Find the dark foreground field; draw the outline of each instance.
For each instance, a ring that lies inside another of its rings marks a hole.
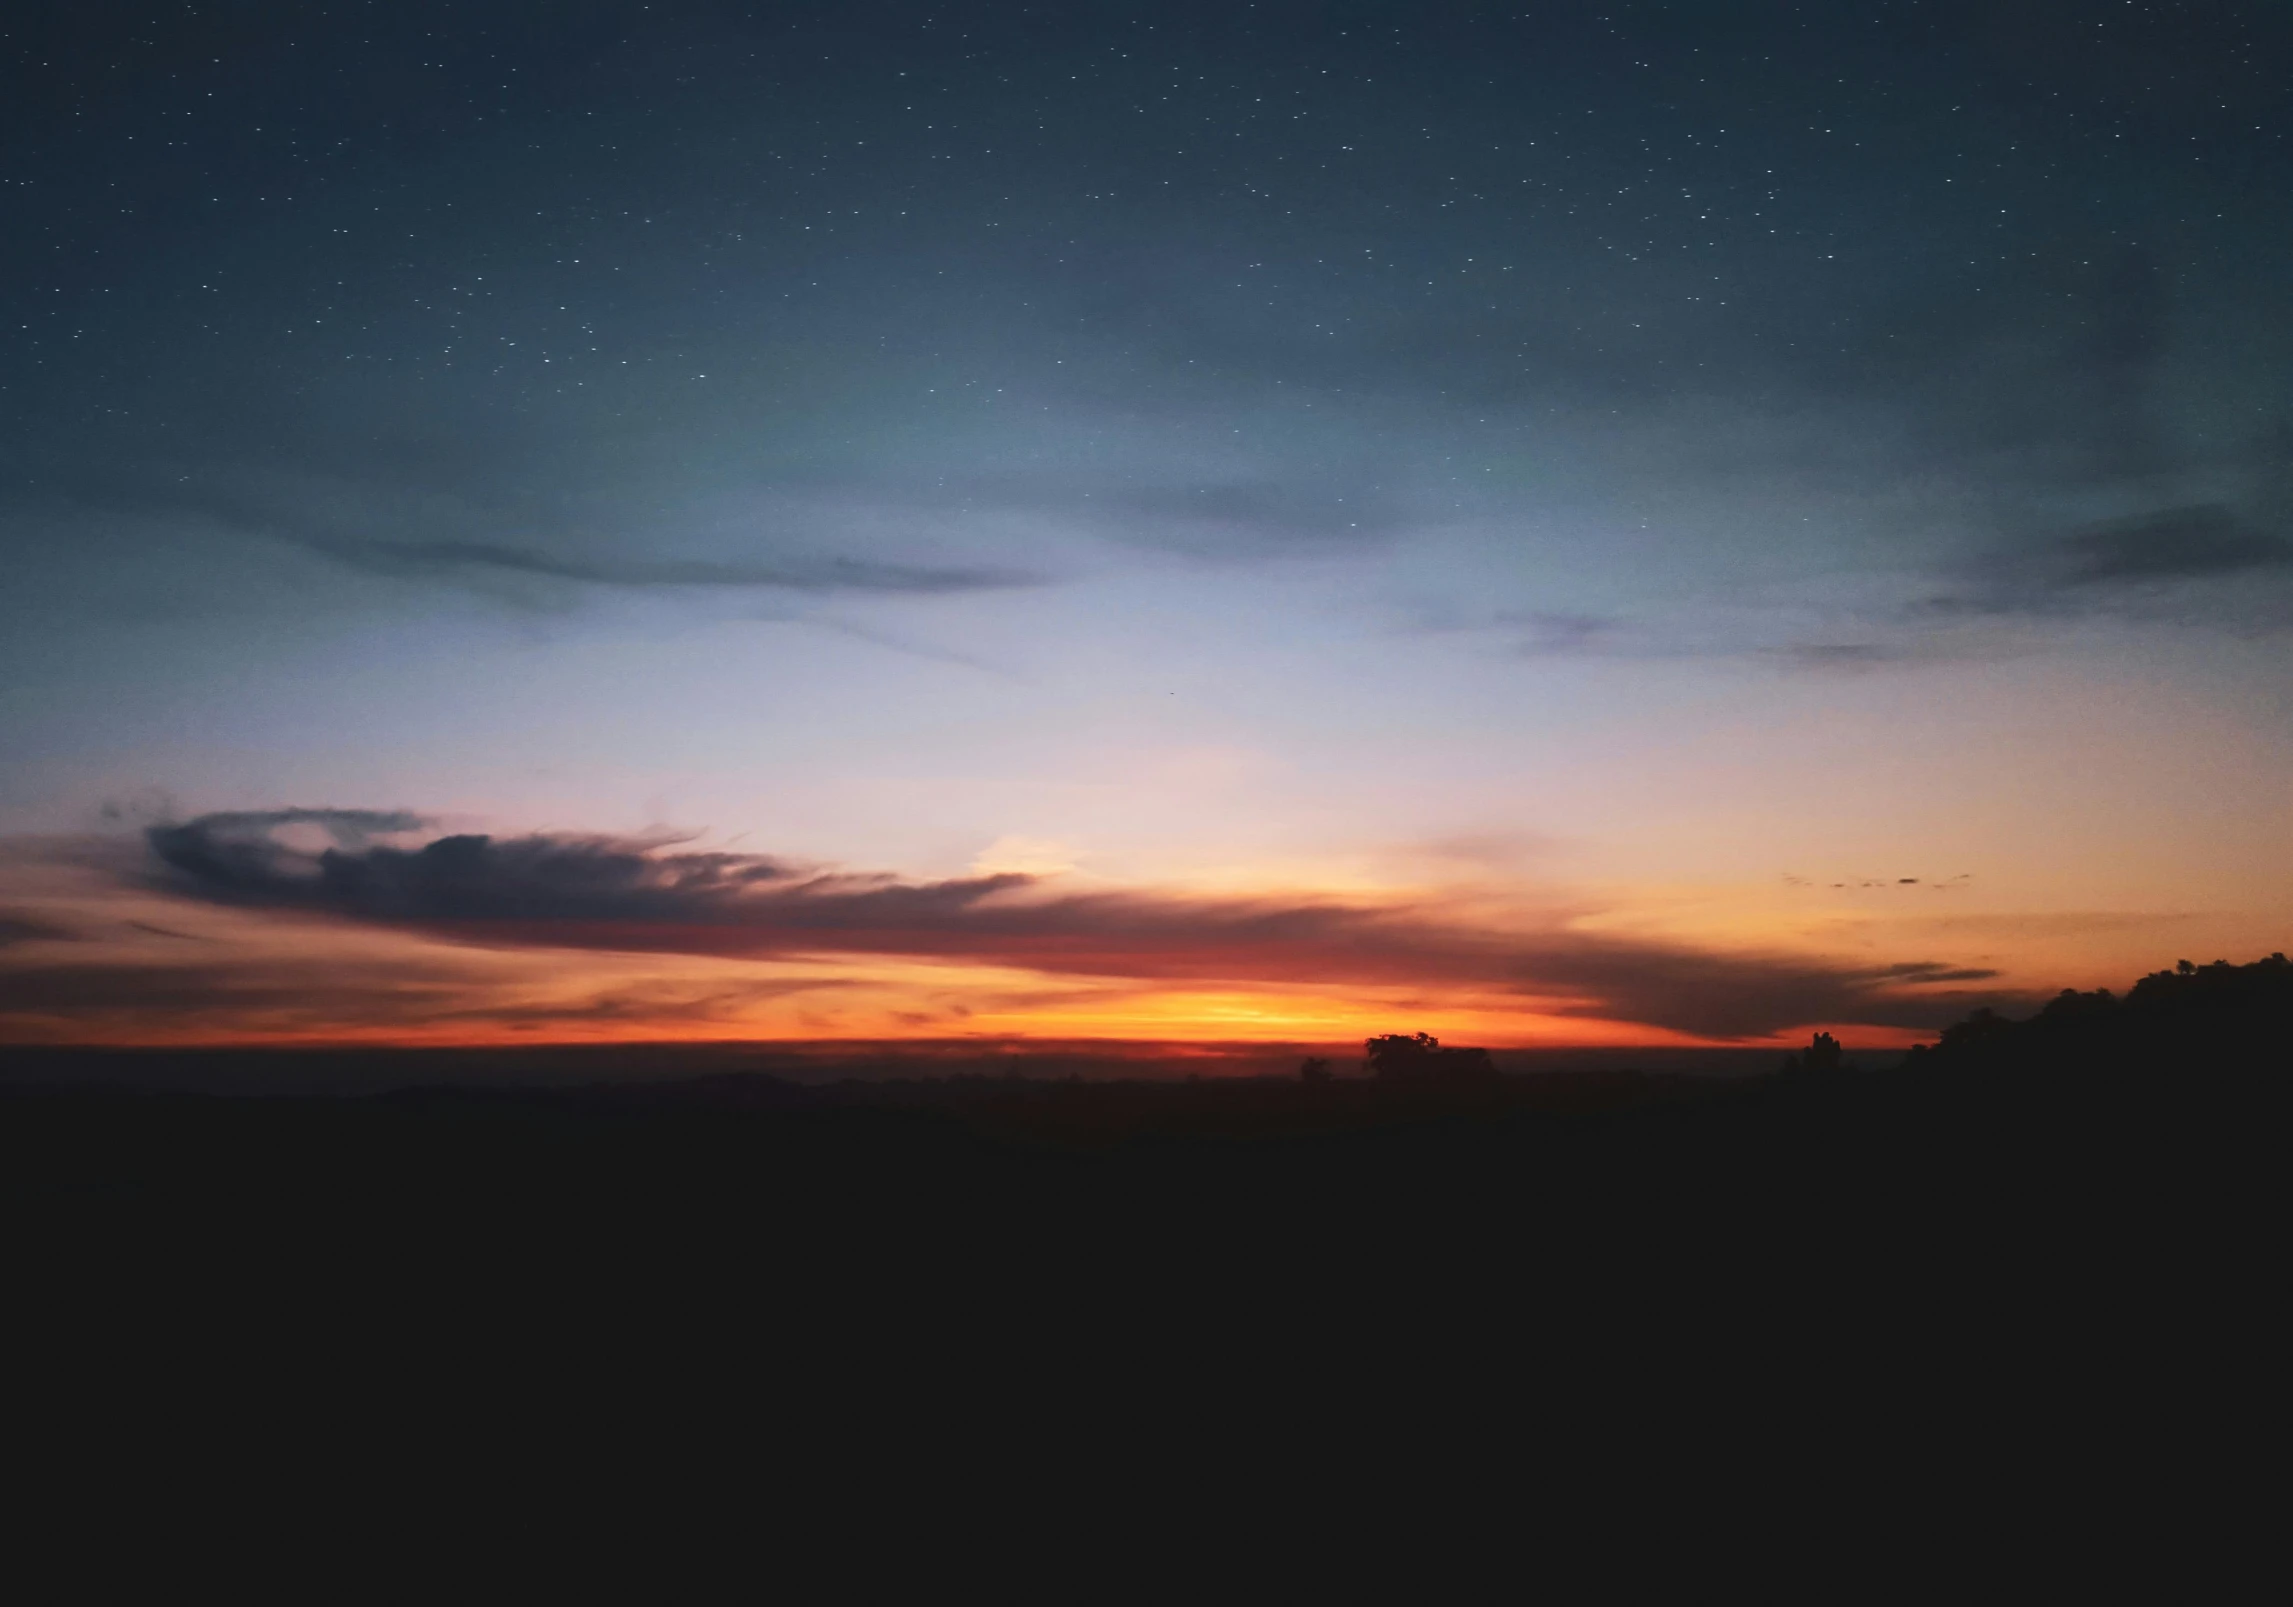
[[[2187,966],[2145,978],[2125,996],[2066,993],[2026,1022],[1978,1014],[1908,1058],[1860,1068],[1824,1047],[1755,1076],[1600,1066],[1525,1075],[1446,1076],[1439,1059],[1398,1067],[1423,1081],[1283,1076],[1123,1076],[1121,1062],[1093,1062],[1090,1075],[1032,1075],[888,1060],[831,1081],[755,1070],[755,1051],[633,1049],[456,1054],[15,1051],[0,1057],[0,1180],[25,1250],[108,1234],[155,1242],[195,1231],[213,1253],[247,1255],[328,1235],[330,1261],[419,1243],[448,1260],[505,1233],[500,1273],[618,1247],[658,1265],[703,1249],[775,1263],[867,1253],[1023,1257],[1029,1247],[1183,1243],[1293,1266],[1405,1243],[1416,1260],[1477,1255],[1492,1279],[1519,1253],[1592,1253],[1619,1233],[1743,1254],[1836,1244],[1862,1265],[1884,1244],[1915,1254],[1964,1234],[1995,1244],[2024,1231],[2054,1236],[2033,1267],[2131,1250],[2215,1213],[2225,1235],[2273,1179],[2293,1033],[2293,965],[2276,955],[2249,966]]]
[[[480,1513],[551,1459],[637,1484],[701,1455],[743,1491],[796,1484],[861,1509],[969,1495],[1016,1457],[1034,1524],[1124,1477],[1238,1514],[1265,1500],[1356,1501],[1373,1480],[1518,1504],[1531,1483],[1605,1481],[1614,1501],[1739,1499],[1767,1488],[1894,1521],[1894,1545],[2036,1543],[2038,1503],[2158,1512],[2193,1489],[2217,1528],[2250,1526],[2267,1483],[2222,1477],[2267,1439],[2285,1255],[2284,975],[2258,966],[2259,980],[2069,1001],[2034,1023],[1977,1022],[1901,1066],[1724,1078],[1603,1071],[1416,1087],[1347,1080],[1037,1081],[976,1077],[801,1084],[743,1073],[559,1091],[466,1088],[296,1099],[25,1083],[0,1096],[0,1204],[18,1428],[45,1413],[50,1476],[110,1501],[120,1480],[205,1478],[208,1458],[262,1430],[270,1501],[326,1503],[324,1480],[289,1498],[298,1470],[372,1458]],[[2158,1584],[2195,1580],[2205,1558],[2180,1551]]]
[[[748,1073],[569,1089],[439,1088],[336,1097],[239,1096],[54,1083],[0,1093],[0,1194],[16,1268],[67,1279],[114,1270],[113,1293],[245,1279],[248,1298],[369,1299],[388,1284],[442,1288],[484,1306],[581,1287],[618,1300],[632,1278],[665,1296],[728,1308],[805,1286],[868,1302],[959,1300],[1007,1277],[1031,1300],[1141,1297],[1157,1278],[1211,1283],[1244,1307],[1301,1296],[1498,1308],[1563,1275],[1661,1293],[1775,1275],[1795,1300],[1907,1302],[1942,1281],[2025,1305],[2057,1287],[2200,1280],[2272,1218],[2283,1132],[2279,1068],[2191,1054],[2187,1060],[2095,1063],[1934,1056],[1904,1067],[1725,1079],[1615,1071],[1512,1077],[1450,1087],[1264,1078],[1095,1082],[961,1077],[803,1085]]]

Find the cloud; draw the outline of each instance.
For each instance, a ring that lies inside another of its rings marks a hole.
[[[1995,969],[1975,967],[1952,968],[1929,962],[1910,962],[1881,968],[1876,974],[1889,979],[1936,983],[1993,980],[2002,974]]]
[[[2078,586],[2160,582],[2230,575],[2253,569],[2293,564],[2293,543],[2243,524],[2232,510],[2218,503],[2170,509],[2093,526],[2061,541],[2058,552],[2066,562],[2063,583]]]
[[[92,961],[0,969],[0,1020],[63,1025],[98,1020],[115,1024],[181,1026],[209,1022],[246,1026],[252,1018],[273,1026],[416,1025],[468,1000],[468,981],[445,967],[388,976],[346,976],[339,965],[272,961],[176,965]]]
[[[274,810],[222,812],[202,816],[191,828],[162,825],[147,828],[147,842],[171,864],[211,888],[222,889],[243,881],[253,883],[271,875],[295,850],[277,835],[282,828],[305,826],[317,829],[335,848],[356,852],[365,849],[376,836],[419,831],[425,824],[423,817],[403,811],[293,807]]]
[[[294,808],[207,815],[186,823],[148,827],[148,846],[179,880],[216,902],[263,907],[301,907],[384,921],[512,920],[550,922],[693,920],[759,886],[789,879],[793,872],[761,856],[693,853],[659,856],[655,840],[534,836],[498,842],[487,836],[449,835],[410,850],[375,844],[372,836],[416,829],[422,818],[401,812]],[[315,825],[335,839],[314,853],[280,837],[278,827]]]
[[[1522,631],[1516,650],[1525,657],[1545,657],[1599,652],[1611,646],[1622,621],[1611,618],[1580,613],[1503,611],[1491,617],[1494,624]]]
[[[1526,931],[1462,924],[1433,909],[1297,897],[1234,898],[1144,890],[1063,893],[1037,876],[1009,871],[927,883],[802,869],[764,856],[674,851],[661,842],[594,836],[441,836],[416,848],[350,840],[314,851],[282,840],[273,824],[403,818],[380,812],[290,810],[204,817],[147,831],[156,884],[182,896],[242,907],[291,910],[398,927],[466,943],[511,948],[563,948],[767,959],[830,954],[899,956],[1161,984],[1348,984],[1366,987],[1444,985],[1509,993],[1552,1013],[1624,1020],[1712,1037],[1755,1037],[1805,1023],[1948,1018],[1908,990],[1977,976],[1933,961],[1874,968],[1784,957],[1724,954],[1549,925]]]
[[[314,1034],[491,1026],[522,1033],[554,1027],[665,1030],[738,1021],[757,1004],[797,994],[856,989],[867,984],[851,978],[764,978],[743,982],[649,979],[578,997],[533,998],[445,959],[367,958],[352,968],[333,961],[241,956],[186,964],[103,959],[0,968],[0,1036],[56,1039],[158,1032],[259,1036],[279,1032]]]
[[[692,1024],[740,1019],[748,1008],[765,1001],[805,993],[854,989],[866,986],[864,980],[848,978],[787,978],[714,986],[704,989],[655,982],[613,990],[577,1002],[489,1003],[433,1012],[425,1020],[501,1025],[513,1028],[584,1024]]]
[[[931,565],[836,554],[777,553],[758,560],[653,557],[641,531],[623,531],[626,552],[599,549],[598,534],[551,504],[463,496],[355,477],[327,479],[275,474],[159,475],[147,470],[67,476],[73,498],[87,506],[180,522],[188,519],[288,545],[353,570],[401,579],[462,583],[525,582],[637,590],[733,590],[914,595],[939,595],[1036,585],[1044,577],[1017,569],[980,564]],[[719,516],[714,537],[745,553],[771,545]],[[560,537],[557,542],[499,539],[503,529]]]
[[[1413,633],[1431,635],[1486,633],[1509,639],[1510,651],[1526,659],[1648,654],[1673,655],[1678,650],[1636,635],[1624,618],[1589,613],[1510,608],[1482,609],[1443,602],[1417,605],[1403,629]]]
[[[1128,468],[1093,473],[1043,465],[1025,471],[919,477],[888,468],[852,478],[813,481],[811,489],[851,508],[897,511],[904,518],[940,524],[952,518],[988,524],[1043,523],[1214,564],[1243,563],[1368,550],[1393,539],[1407,523],[1402,500],[1368,479],[1360,463],[1337,463],[1315,455],[1272,452],[1215,477],[1189,472],[1196,465],[1144,455]]]
[[[2062,616],[2105,613],[2267,629],[2293,623],[2293,602],[2284,583],[2293,577],[2293,542],[2225,503],[2209,502],[2170,507],[2084,525],[2037,540],[2022,538],[1995,551],[1966,570],[1959,588],[1923,602],[1913,613],[1927,616]]]
[[[1875,289],[1842,342],[1792,350],[1776,374],[1779,395],[1822,404],[1781,428],[1768,458],[1752,457],[1771,484],[1802,474],[1838,495],[1838,514],[1891,537],[1894,571],[1931,594],[1903,610],[1908,640],[1816,642],[1784,651],[1805,668],[1839,670],[1996,652],[2010,643],[1988,636],[1935,634],[1938,622],[2022,627],[2095,615],[2252,631],[2293,624],[2293,595],[2280,582],[2293,568],[2290,428],[2281,414],[2243,423],[2209,420],[2187,395],[2200,371],[2208,388],[2233,384],[2242,362],[2191,343],[2176,301],[2218,300],[2202,273],[2147,246],[2095,238],[1975,277],[1930,261],[1892,292]],[[1949,531],[1971,533],[1979,551],[1951,553]]]
[[[815,592],[845,591],[914,594],[939,594],[1030,585],[1037,578],[1017,571],[975,566],[916,566],[832,556],[754,564],[668,559],[572,559],[534,549],[479,541],[384,541],[338,542],[296,540],[296,544],[354,568],[395,577],[451,578],[472,573],[494,572],[610,587],[647,588],[752,588]]]
[[[0,909],[0,950],[25,943],[48,941],[72,941],[80,934],[37,917]]]

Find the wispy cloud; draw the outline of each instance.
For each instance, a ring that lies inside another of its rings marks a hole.
[[[1518,651],[1525,657],[1543,657],[1589,654],[1614,649],[1621,621],[1603,616],[1561,612],[1502,612],[1492,618],[1494,625],[1519,632]]]
[[[831,977],[636,981],[581,994],[542,996],[470,973],[447,958],[367,960],[352,968],[331,960],[235,955],[187,964],[108,958],[0,967],[0,1021],[7,1037],[55,1041],[123,1035],[293,1036],[433,1034],[442,1028],[494,1028],[518,1034],[559,1029],[578,1035],[623,1031],[666,1035],[745,1019],[757,1005],[789,996],[863,988],[863,980]]]
[[[1927,614],[2063,614],[2173,610],[2209,618],[2243,617],[2253,611],[2252,581],[2293,574],[2293,542],[2225,503],[2205,503],[2171,507],[2075,527],[2067,532],[2009,546],[1973,565],[1963,584],[1923,605]],[[2235,595],[2223,588],[2243,584]]]
[[[69,941],[79,936],[74,931],[39,917],[0,909],[0,950],[31,942]]]
[[[918,563],[852,551],[852,538],[788,510],[758,509],[738,520],[720,510],[703,521],[712,544],[734,555],[661,557],[657,534],[606,514],[597,528],[557,507],[502,497],[476,498],[385,482],[207,471],[187,476],[144,470],[105,476],[82,474],[70,480],[73,500],[90,507],[136,514],[168,528],[207,527],[276,542],[359,572],[405,580],[647,590],[730,590],[930,596],[1039,585],[1043,576],[1002,564]]]
[[[2064,539],[2057,548],[2063,584],[2075,586],[2120,585],[2233,575],[2255,569],[2293,565],[2293,542],[2251,526],[2224,504],[2203,504],[2174,508],[2088,527]]]
[[[452,577],[473,572],[491,572],[608,587],[657,588],[750,588],[822,593],[842,591],[917,594],[937,594],[1031,585],[1035,578],[1017,571],[982,567],[909,565],[834,556],[758,563],[736,563],[689,559],[578,559],[530,548],[475,541],[396,541],[340,542],[305,540],[297,544],[356,569],[399,577]]]

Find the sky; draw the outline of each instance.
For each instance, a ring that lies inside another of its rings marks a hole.
[[[1912,1043],[1969,1011],[2293,945],[2293,11],[2266,3],[1341,4],[130,3],[11,6],[0,40],[0,1041],[568,1043],[627,1039],[1327,1041],[1416,1029],[1492,1046]]]

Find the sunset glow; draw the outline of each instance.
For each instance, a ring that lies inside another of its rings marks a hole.
[[[1962,1016],[2293,939],[2293,371],[2280,96],[2240,45],[2185,82],[2120,59],[2040,93],[2061,52],[1985,26],[1957,38],[1701,14],[1621,25],[1434,5],[1359,24],[1233,6],[1011,19],[601,6],[549,39],[414,5],[353,38],[312,11],[219,43],[191,30],[132,52],[92,21],[50,52],[87,89],[32,98],[0,165],[11,184],[0,498],[0,1041],[44,1044],[818,1042],[1348,1045],[1404,1029],[1489,1047],[1911,1045]]]

